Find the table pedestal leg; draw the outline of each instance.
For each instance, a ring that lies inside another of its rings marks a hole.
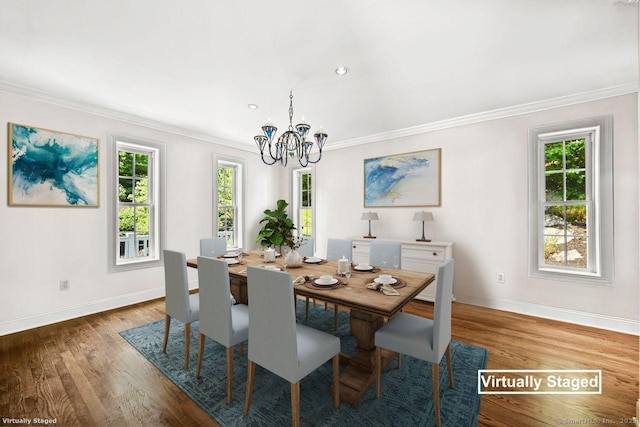
[[[353,406],[355,406],[364,394],[375,380],[375,366],[376,362],[375,351],[375,331],[381,327],[384,321],[381,316],[373,315],[352,309],[350,313],[350,322],[351,334],[355,337],[357,344],[355,354],[349,358],[348,365],[343,371],[340,376],[340,400]],[[383,351],[383,368],[391,361],[395,353]]]

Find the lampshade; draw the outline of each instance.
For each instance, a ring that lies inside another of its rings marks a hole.
[[[426,212],[422,211],[420,212],[415,212],[413,220],[416,221],[433,221],[434,219],[433,214],[430,212]]]
[[[372,212],[370,211],[368,212],[364,212],[362,215],[361,220],[370,220],[368,221],[375,220],[379,220],[378,215],[376,212]]]

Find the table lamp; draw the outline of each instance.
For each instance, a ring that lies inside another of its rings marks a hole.
[[[374,212],[368,211],[370,212],[364,212],[362,215],[361,219],[364,220],[368,220],[369,222],[369,231],[367,236],[362,236],[365,238],[376,238],[376,236],[372,236],[371,233],[371,221],[374,220],[378,220],[378,214]]]
[[[416,212],[414,215],[414,221],[422,221],[422,237],[418,239],[415,240],[417,241],[431,242],[431,239],[427,239],[425,238],[424,227],[424,222],[427,221],[433,221],[434,219],[433,214],[430,212],[426,212],[422,211],[420,212]]]

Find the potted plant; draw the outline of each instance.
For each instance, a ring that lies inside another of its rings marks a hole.
[[[268,209],[264,211],[265,216],[259,223],[264,225],[260,230],[256,239],[257,243],[264,247],[287,247],[292,250],[287,256],[287,265],[292,266],[299,266],[302,261],[302,257],[300,257],[296,250],[301,246],[304,241],[302,238],[294,237],[293,232],[296,228],[293,222],[288,216],[286,209],[289,203],[281,199],[277,201],[277,205],[275,210]]]

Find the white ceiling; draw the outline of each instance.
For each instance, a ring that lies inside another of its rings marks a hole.
[[[280,130],[286,129],[289,89],[294,91],[294,125],[304,116],[314,132],[321,125],[330,136],[326,148],[398,134],[439,122],[552,99],[583,99],[638,90],[638,5],[614,0],[333,0],[306,2],[291,0],[181,0],[0,0],[0,90],[23,93],[143,123],[164,123],[163,127],[200,137],[254,150],[253,137],[269,117]],[[339,78],[333,69],[344,64],[352,71]],[[255,111],[247,109],[249,102],[261,106]]]

